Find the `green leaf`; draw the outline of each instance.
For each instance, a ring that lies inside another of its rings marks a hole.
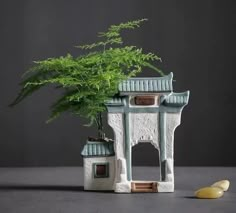
[[[164,76],[164,73],[153,64],[156,62],[160,62],[161,58],[153,53],[145,53],[142,48],[134,46],[124,46],[121,34],[122,30],[130,30],[140,27],[143,22],[147,21],[147,19],[141,19],[110,26],[107,31],[98,34],[98,41],[91,44],[80,45],[79,48],[86,50],[84,54],[75,57],[70,54],[63,56],[34,61],[33,65],[23,76],[23,80],[21,83],[21,89],[17,97],[10,105],[14,106],[44,86],[50,85],[54,85],[56,89],[63,91],[56,102],[51,106],[51,116],[47,122],[51,122],[65,112],[68,112],[89,119],[89,125],[96,124],[101,133],[102,123],[100,114],[106,110],[105,102],[114,96],[118,94],[118,85],[121,81],[131,77],[135,77],[147,67]]]

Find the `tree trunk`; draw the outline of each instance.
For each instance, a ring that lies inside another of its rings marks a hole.
[[[98,113],[97,118],[98,134],[99,139],[105,139],[105,134],[103,128],[103,122],[102,113],[100,113],[102,112]]]

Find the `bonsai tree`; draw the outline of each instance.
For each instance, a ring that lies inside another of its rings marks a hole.
[[[126,29],[134,29],[141,26],[139,25],[148,19],[142,19],[123,23],[116,25],[111,25],[106,32],[102,32],[98,34],[98,41],[94,43],[76,47],[83,49],[85,54],[74,57],[70,53],[65,56],[52,58],[48,58],[44,60],[36,61],[24,75],[21,84],[21,90],[16,98],[10,106],[14,106],[41,88],[50,84],[55,85],[57,89],[65,91],[51,107],[51,115],[47,123],[53,120],[65,112],[70,112],[76,115],[82,116],[89,119],[89,126],[96,123],[98,131],[98,137],[105,140],[105,134],[103,128],[102,112],[106,109],[105,105],[106,101],[118,93],[118,84],[123,80],[135,76],[139,73],[146,67],[156,71],[161,75],[163,75],[162,71],[157,68],[154,64],[155,61],[161,61],[160,57],[153,53],[144,53],[142,49],[134,46],[127,46],[123,45],[123,41],[120,32]]]

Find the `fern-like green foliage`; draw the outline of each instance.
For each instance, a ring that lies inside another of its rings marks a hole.
[[[144,67],[148,67],[156,71],[161,75],[164,73],[153,65],[153,62],[162,60],[158,56],[152,53],[144,53],[142,49],[134,46],[123,46],[123,41],[120,32],[126,29],[133,29],[139,27],[141,23],[148,19],[137,20],[110,26],[106,32],[99,33],[97,42],[87,45],[80,46],[78,48],[90,50],[89,52],[76,58],[69,54],[63,57],[54,58],[50,58],[43,60],[34,62],[34,65],[25,73],[23,82],[21,82],[22,88],[18,96],[10,106],[14,106],[33,93],[42,87],[51,84],[55,84],[56,88],[64,90],[64,94],[52,106],[52,113],[49,122],[59,116],[64,112],[71,112],[77,115],[83,116],[90,119],[91,125],[94,121],[101,131],[101,118],[100,113],[105,110],[105,102],[112,97],[118,92],[118,84],[123,80],[135,76],[142,71]]]

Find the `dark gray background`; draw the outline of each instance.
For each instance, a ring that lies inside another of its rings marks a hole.
[[[6,107],[15,97],[20,88],[18,84],[22,74],[30,65],[31,61],[56,56],[65,55],[68,51],[75,55],[82,53],[73,45],[93,42],[96,38],[96,32],[105,30],[109,25],[145,17],[150,20],[141,28],[129,33],[124,33],[127,43],[143,47],[144,50],[158,53],[164,61],[160,66],[166,73],[173,72],[175,80],[174,89],[178,92],[191,90],[190,103],[183,111],[182,118],[182,125],[175,131],[175,164],[179,166],[236,166],[235,151],[236,147],[235,136],[235,87],[235,42],[236,34],[235,27],[236,9],[234,0],[202,0],[198,1],[190,0],[155,0],[151,1],[137,0],[98,0],[29,0],[13,1],[1,1],[0,12],[0,55],[0,89],[1,93],[0,106],[0,166],[64,166],[82,165],[82,159],[79,154],[88,135],[96,136],[95,129],[82,126],[86,121],[77,117],[66,115],[46,126],[45,122],[49,114],[49,107],[55,100],[59,92],[52,88],[45,88],[13,109]],[[134,149],[133,165],[154,165],[157,161],[157,152],[150,146],[137,145]],[[143,73],[144,76],[152,76],[156,74],[148,71]],[[111,129],[107,128],[108,135],[112,137]]]

